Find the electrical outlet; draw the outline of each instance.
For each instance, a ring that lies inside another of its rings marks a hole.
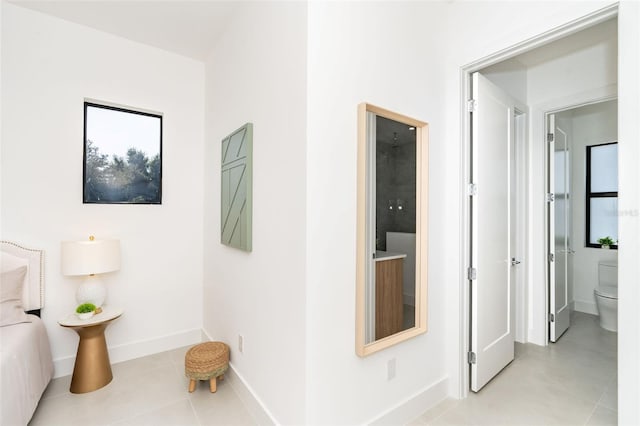
[[[396,360],[397,359],[393,358],[387,361],[387,380],[389,381],[395,378],[396,374]]]
[[[242,335],[238,335],[238,349],[240,353],[243,353],[244,347],[244,339]]]

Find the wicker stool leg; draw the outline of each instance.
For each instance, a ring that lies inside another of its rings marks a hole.
[[[224,380],[224,374],[220,374],[222,375],[218,376],[219,381],[220,380]]]
[[[217,390],[217,386],[216,377],[214,377],[210,379],[210,391],[211,393],[215,393]]]
[[[194,391],[196,387],[196,381],[195,379],[191,379],[189,385],[189,389],[188,389],[190,393],[194,392]]]

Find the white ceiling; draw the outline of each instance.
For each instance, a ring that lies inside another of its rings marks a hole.
[[[204,61],[216,40],[222,33],[227,25],[247,2],[239,0],[160,1],[156,0],[65,0],[32,1],[28,0],[7,0],[11,3],[129,39],[196,59]],[[514,58],[528,68],[598,43],[614,43],[617,39],[617,20],[613,19]]]
[[[564,57],[574,52],[582,50],[598,44],[608,44],[612,46],[617,46],[617,19],[612,19],[591,27],[546,45],[519,55],[515,59],[527,67],[532,67],[559,58]]]
[[[90,1],[86,0],[64,1],[38,1],[10,0],[12,4],[38,11],[99,30],[185,56],[204,61],[210,49],[243,2],[236,1],[140,1],[122,1],[112,0]]]

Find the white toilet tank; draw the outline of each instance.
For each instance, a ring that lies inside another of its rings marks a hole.
[[[617,261],[600,261],[598,265],[598,283],[600,286],[605,285],[617,286],[618,282]]]

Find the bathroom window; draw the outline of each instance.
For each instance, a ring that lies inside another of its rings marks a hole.
[[[618,242],[618,155],[617,142],[599,145],[587,146],[586,157],[587,161],[586,192],[586,246],[599,248],[598,238],[609,237]],[[616,243],[612,248],[618,248]]]

